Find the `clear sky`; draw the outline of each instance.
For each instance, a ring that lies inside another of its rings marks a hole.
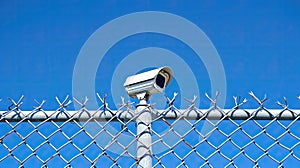
[[[31,108],[32,99],[45,99],[49,102],[45,106],[51,108],[55,103],[54,97],[72,94],[72,75],[77,56],[83,45],[92,34],[99,28],[110,21],[126,14],[142,11],[159,11],[171,13],[182,17],[197,25],[208,37],[215,47],[222,61],[226,75],[227,89],[227,100],[226,104],[229,108],[233,103],[231,97],[238,94],[245,98],[250,96],[246,93],[252,89],[260,98],[265,94],[271,99],[268,103],[272,107],[278,107],[273,103],[284,96],[288,98],[292,107],[299,107],[298,101],[295,97],[299,95],[298,86],[300,82],[300,75],[298,65],[300,61],[299,53],[300,37],[299,23],[300,5],[298,1],[245,1],[229,2],[207,1],[192,1],[188,3],[181,1],[176,1],[165,3],[154,1],[136,1],[124,2],[108,1],[104,2],[96,1],[87,2],[81,1],[58,2],[42,1],[7,1],[0,4],[0,38],[1,42],[0,49],[0,72],[1,78],[0,97],[4,98],[9,97],[17,98],[22,94],[26,95],[24,108]],[[161,34],[144,33],[131,36],[120,41],[107,52],[98,70],[96,80],[96,90],[102,94],[106,92],[111,97],[110,83],[114,69],[121,59],[133,51],[147,47],[157,47],[164,48],[177,54],[190,66],[198,81],[200,97],[206,92],[210,93],[210,84],[207,72],[200,59],[195,59],[195,55],[188,46],[174,38]],[[101,87],[103,80],[108,84]],[[179,91],[176,88],[170,90]]]
[[[6,98],[11,97],[17,99],[24,93],[25,97],[22,109],[31,110],[34,103],[33,99],[46,100],[45,109],[52,110],[57,108],[55,96],[62,98],[68,94],[72,96],[73,91],[72,85],[74,68],[79,54],[83,46],[96,30],[115,19],[131,13],[147,11],[158,11],[170,13],[188,20],[204,32],[215,48],[223,65],[226,78],[226,100],[225,107],[230,109],[234,104],[231,96],[240,95],[249,99],[249,103],[243,107],[248,108],[256,108],[257,104],[250,98],[248,91],[254,91],[260,99],[266,94],[271,99],[265,104],[271,108],[280,108],[274,103],[286,96],[292,108],[300,108],[300,102],[295,98],[299,96],[300,72],[300,2],[296,0],[238,1],[232,2],[204,0],[163,2],[159,1],[81,1],[77,0],[67,1],[26,1],[10,0],[12,1],[0,1],[0,96],[3,100],[0,104],[0,110],[5,110],[9,103]],[[107,93],[109,103],[114,109],[121,99],[113,100],[112,83],[114,71],[121,61],[129,55],[144,48],[163,48],[176,54],[188,65],[196,79],[197,88],[191,87],[191,91],[199,89],[200,98],[200,108],[209,108],[209,103],[203,96],[206,92],[211,94],[211,85],[208,72],[203,62],[192,49],[189,45],[173,37],[163,34],[149,32],[132,35],[120,40],[109,49],[100,63],[94,80],[95,90],[101,94]],[[180,81],[174,73],[175,78],[167,90],[167,94],[170,98],[174,91],[179,92],[180,83],[188,87],[188,81]],[[112,38],[119,31],[126,30],[126,22],[124,27],[120,26],[118,30],[110,30]],[[180,105],[180,100],[184,97],[180,94],[176,104]],[[171,29],[180,30],[175,24]],[[120,85],[118,89],[123,91],[124,86]],[[146,69],[152,67],[147,66],[140,70]],[[187,98],[193,98],[191,93]],[[124,81],[120,79],[120,84]],[[124,75],[130,75],[125,72]]]

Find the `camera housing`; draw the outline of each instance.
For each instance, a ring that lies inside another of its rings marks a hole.
[[[127,93],[130,97],[135,97],[139,94],[144,93],[146,93],[148,96],[155,93],[163,92],[166,87],[170,82],[173,76],[172,71],[170,67],[165,66],[160,68],[159,68],[145,72],[131,76],[129,76],[126,80],[124,84],[125,89]]]

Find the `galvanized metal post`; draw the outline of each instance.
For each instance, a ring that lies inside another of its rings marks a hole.
[[[151,132],[151,123],[152,119],[151,110],[148,106],[147,101],[147,95],[145,94],[141,94],[143,95],[138,95],[138,97],[140,101],[136,109],[137,119],[136,117],[137,129],[137,151],[138,167],[147,168],[151,168],[152,166],[152,154],[151,145],[152,141]]]

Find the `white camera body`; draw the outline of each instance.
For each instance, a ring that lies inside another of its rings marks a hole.
[[[173,76],[171,68],[170,68],[166,66],[164,67],[163,67],[152,70],[128,77],[125,82],[124,85],[125,89],[127,93],[130,97],[135,97],[139,94],[141,93],[145,93],[149,95],[160,92],[163,92],[166,87],[170,82]]]

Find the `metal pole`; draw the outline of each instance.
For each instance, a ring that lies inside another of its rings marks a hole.
[[[150,108],[148,106],[146,97],[145,95],[143,96],[139,96],[137,97],[141,100],[137,106],[136,110],[137,116],[136,120],[137,126],[137,151],[138,167],[147,168],[151,168],[152,166],[152,158],[151,145],[152,141],[151,132],[151,123],[152,119],[151,112]]]

